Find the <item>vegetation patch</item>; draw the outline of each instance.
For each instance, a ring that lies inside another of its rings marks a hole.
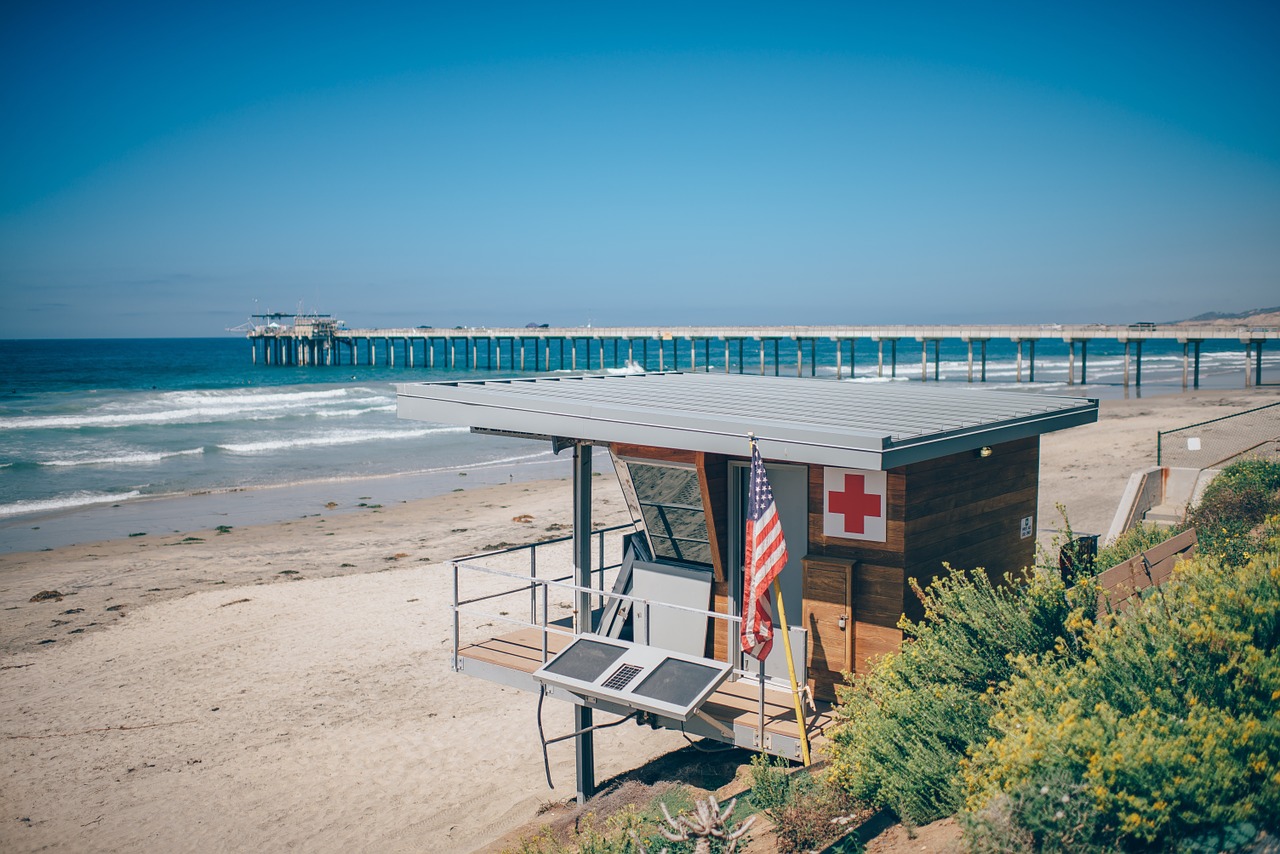
[[[842,689],[831,749],[831,781],[856,800],[892,809],[899,817],[916,825],[954,814],[965,803],[960,764],[970,746],[984,742],[995,734],[990,722],[994,709],[991,697],[1014,672],[1013,656],[1043,653],[1071,634],[1066,627],[1074,603],[1057,572],[1039,572],[995,586],[983,572],[958,571],[941,577],[924,590],[912,585],[924,606],[924,619],[918,623],[905,619],[899,624],[908,638],[899,653],[882,657],[873,671]],[[1073,593],[1083,603],[1097,601],[1087,593]]]
[[[990,584],[982,572],[952,574],[917,592],[926,606],[923,622],[901,624],[909,640],[842,691],[832,752],[831,780],[850,796],[892,809],[908,823],[920,824],[958,812],[972,851],[1232,851],[1280,830],[1280,655],[1280,463],[1250,460],[1225,468],[1187,518],[1200,538],[1200,556],[1177,565],[1169,582],[1136,600],[1122,613],[1098,613],[1095,587],[1089,579],[1067,589],[1054,565],[1002,586]],[[1098,557],[1096,568],[1107,569],[1180,531],[1139,527]]]
[[[1042,656],[1020,656],[991,721],[996,736],[976,749],[965,767],[968,835],[998,848],[1029,838],[1038,850],[1153,848],[1196,851],[1230,850],[1253,839],[1260,829],[1275,832],[1280,809],[1280,596],[1280,519],[1271,519],[1264,552],[1235,565],[1212,555],[1179,564],[1171,581],[1124,613],[1080,619],[1078,643],[1060,645]]]

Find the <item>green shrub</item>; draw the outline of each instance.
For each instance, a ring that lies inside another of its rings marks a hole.
[[[900,624],[909,639],[899,653],[882,658],[872,672],[843,688],[830,750],[830,781],[855,799],[892,809],[903,819],[919,825],[957,812],[965,800],[959,765],[970,747],[991,738],[992,699],[999,685],[1012,675],[1011,655],[1033,655],[1073,642],[1066,625],[1073,611],[1072,602],[1090,603],[1093,598],[1086,585],[1068,593],[1057,573],[1042,572],[994,586],[983,572],[955,572],[937,579],[924,591],[915,588],[924,605],[924,620],[918,624],[904,619]]]
[[[1112,543],[1099,551],[1094,563],[1095,570],[1100,572],[1120,564],[1136,555],[1148,550],[1181,532],[1185,526],[1164,526],[1139,522],[1121,535]]]
[[[1267,517],[1280,513],[1280,462],[1262,459],[1245,459],[1227,466],[1206,488],[1200,502],[1187,514],[1186,525],[1197,529],[1198,552],[1236,563],[1244,561],[1263,546],[1264,537],[1258,529]]]
[[[777,851],[781,854],[822,849],[847,830],[845,816],[857,806],[844,791],[830,784],[827,777],[819,778],[806,769],[791,769],[788,761],[759,754],[751,760],[752,789],[749,797],[752,805],[766,814],[773,823]]]
[[[1206,557],[1181,563],[1159,593],[1135,603],[1131,610],[1084,622],[1078,646],[1059,646],[1051,655],[1018,657],[1017,669],[999,698],[999,711],[989,720],[996,736],[978,748],[965,768],[970,834],[978,841],[1002,816],[1008,826],[1039,839],[1057,839],[1062,821],[1075,821],[1073,833],[1090,835],[1086,850],[1101,847],[1224,850],[1262,828],[1275,832],[1280,800],[1280,539],[1273,519],[1265,553],[1237,565]],[[1095,815],[1091,825],[1065,810],[1063,818],[1050,821],[1031,795],[1047,785],[1073,798],[1084,797]]]

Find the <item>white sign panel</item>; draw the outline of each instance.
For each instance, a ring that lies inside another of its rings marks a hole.
[[[886,542],[887,490],[887,472],[827,467],[824,471],[824,536],[879,542]]]

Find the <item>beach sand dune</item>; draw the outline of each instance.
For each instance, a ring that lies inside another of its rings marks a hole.
[[[469,851],[532,819],[543,803],[573,796],[573,743],[550,748],[556,790],[546,788],[536,732],[534,696],[449,672],[449,558],[505,542],[525,542],[569,530],[570,484],[553,481],[476,489],[392,507],[326,508],[323,494],[293,522],[235,529],[149,536],[0,558],[0,851]],[[1064,502],[1077,531],[1105,532],[1130,471],[1154,463],[1155,432],[1280,399],[1275,389],[1104,402],[1101,423],[1044,437],[1041,468],[1041,537],[1057,524],[1053,502]],[[679,734],[626,725],[597,735],[599,780],[686,744]],[[597,520],[608,525],[627,518],[612,477],[597,478]],[[548,735],[568,733],[572,724],[567,704],[548,702],[544,714]],[[42,591],[58,591],[63,599],[29,600]]]

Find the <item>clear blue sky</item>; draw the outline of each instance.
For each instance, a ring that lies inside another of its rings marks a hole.
[[[765,3],[252,3],[78,3],[14,0],[0,9],[0,337],[215,335],[257,310],[321,310],[355,325],[606,325],[631,323],[1126,322],[1280,305],[1280,12],[1270,3]]]

